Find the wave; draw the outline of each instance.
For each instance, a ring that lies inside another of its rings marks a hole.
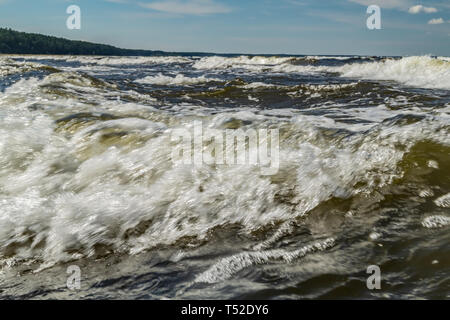
[[[14,59],[6,57],[0,57],[0,76],[4,77],[16,74],[20,74],[32,71],[38,71],[38,70],[50,72],[60,72],[56,69],[43,64],[33,62],[23,61],[15,61]]]
[[[317,127],[298,117],[287,123],[280,123],[285,143],[280,151],[280,172],[274,177],[261,177],[259,169],[246,166],[206,166],[194,167],[174,166],[171,161],[172,149],[182,147],[172,141],[172,133],[179,128],[189,128],[189,123],[168,124],[145,119],[99,117],[71,117],[59,122],[63,126],[56,130],[56,122],[44,115],[36,117],[23,110],[20,118],[16,116],[1,118],[0,133],[4,138],[0,144],[0,186],[3,215],[0,219],[0,256],[21,259],[33,259],[48,264],[116,252],[132,254],[165,245],[175,245],[186,238],[195,243],[207,239],[215,228],[239,224],[243,234],[306,215],[318,206],[332,199],[347,199],[381,190],[404,176],[404,169],[398,165],[413,147],[421,141],[433,139],[445,143],[445,127],[425,121],[395,129],[391,126],[374,128],[369,134],[354,135],[341,141],[324,139]],[[224,122],[223,115],[217,115],[208,122],[205,128],[220,128]],[[237,119],[249,119],[257,125],[259,117],[248,113],[230,115]]]
[[[78,62],[89,65],[98,66],[154,65],[184,63],[192,64],[193,68],[199,70],[243,69],[254,72],[317,74],[324,73],[336,73],[343,77],[381,81],[395,81],[404,85],[413,87],[450,90],[450,63],[446,57],[435,58],[428,56],[417,56],[398,58],[389,58],[376,61],[367,61],[367,58],[359,57],[360,61],[354,62],[355,57],[276,57],[254,56],[226,57],[218,56],[204,57],[199,59],[191,57],[91,57],[84,56],[77,57],[33,56],[34,60],[54,59],[64,60],[68,62]],[[0,74],[5,75],[39,68],[44,66],[30,62],[21,62],[15,61],[11,58],[4,58],[0,63]],[[174,85],[181,84],[193,84],[198,80],[190,80],[179,75],[172,80],[160,75],[153,78],[149,77],[138,80],[142,83],[146,82],[154,84]],[[339,65],[318,65],[313,61],[321,61],[326,59],[338,61]],[[206,80],[200,77],[198,81]]]
[[[450,193],[449,193],[435,200],[435,204],[440,207],[446,208],[450,208]]]
[[[307,56],[306,59],[313,60],[340,60],[342,61],[356,59],[363,59],[368,57],[352,56]]]
[[[194,63],[193,67],[196,69],[216,69],[237,68],[242,67],[242,68],[254,66],[266,66],[282,64],[296,59],[292,57],[269,57],[257,56],[251,57],[249,56],[231,57],[211,56],[213,57],[206,57],[202,58]]]
[[[178,56],[138,56],[134,57],[130,56],[123,57],[119,56],[72,56],[50,55],[37,55],[29,56],[15,55],[10,57],[15,59],[19,58],[37,60],[50,60],[72,62],[77,62],[85,64],[100,65],[109,65],[113,66],[126,65],[137,65],[160,64],[165,64],[188,63],[192,62],[191,58]]]
[[[284,86],[282,86],[271,84],[260,82],[254,82],[246,84],[245,84],[241,86],[237,86],[245,89],[250,89],[248,90],[255,89],[274,88],[278,88],[279,89],[284,88]]]
[[[450,217],[438,215],[434,215],[436,216],[432,216],[425,218],[422,222],[422,224],[424,227],[429,229],[440,228],[450,225]]]
[[[321,73],[336,73],[343,77],[370,80],[380,80],[395,81],[407,86],[422,88],[439,89],[450,89],[450,62],[436,58],[425,56],[415,56],[411,57],[406,57],[398,59],[386,59],[379,61],[349,63],[339,66],[316,66],[312,65],[302,66],[294,65],[287,63],[273,66],[269,71],[273,72],[300,73],[308,74]]]
[[[377,61],[368,61],[363,57],[359,57],[360,62],[353,62],[356,57],[279,57],[251,56],[230,57],[214,56],[197,59],[190,57],[89,57],[32,56],[32,60],[44,60],[49,59],[62,60],[96,66],[147,65],[155,65],[181,63],[189,63],[196,70],[234,69],[239,68],[258,73],[266,72],[277,73],[296,73],[307,74],[336,73],[343,77],[381,81],[395,81],[404,85],[413,87],[450,90],[450,61],[445,57],[415,56],[399,58],[389,58]],[[0,62],[0,74],[4,75],[24,72],[46,66],[35,63],[14,61],[18,56],[3,58]],[[190,80],[179,75],[172,80],[160,75],[153,78],[149,77],[138,80],[142,83],[146,82],[154,84],[174,85],[181,84],[193,84],[198,80]],[[339,61],[339,65],[317,65],[313,61],[321,61],[326,59]],[[198,81],[206,80],[200,77]],[[344,63],[349,60],[352,63]]]
[[[415,56],[398,59],[387,59],[383,61],[358,64],[352,64],[334,68],[334,70],[340,72],[343,77],[361,78],[372,80],[392,80],[410,86],[423,88],[446,89],[450,89],[450,62],[427,56]]]
[[[201,70],[219,69],[237,69],[235,68],[245,69],[249,71],[258,72],[297,73],[302,73],[321,72],[326,71],[329,67],[316,63],[325,60],[332,60],[341,64],[348,60],[356,60],[364,58],[350,57],[321,57],[317,56],[297,57],[283,57],[249,56],[229,57],[215,56],[210,57],[204,57],[194,63],[193,68]]]
[[[141,79],[135,80],[135,82],[143,84],[167,85],[191,85],[204,83],[211,82],[222,82],[222,80],[215,78],[208,78],[204,76],[196,77],[188,77],[182,74],[179,74],[174,77],[166,76],[160,73],[156,76],[148,76]]]
[[[133,65],[164,64],[189,63],[192,61],[190,58],[175,56],[155,56],[153,57],[74,57],[67,60],[68,61],[74,61],[88,64],[105,65]]]
[[[203,58],[192,65],[197,69],[216,69],[241,68],[255,72],[296,73],[310,74],[325,73],[338,73],[341,77],[345,77],[372,80],[392,80],[408,86],[424,88],[443,89],[450,89],[450,63],[447,59],[434,58],[427,56],[418,56],[406,57],[398,59],[391,58],[378,61],[362,62],[356,62],[335,66],[315,65],[314,63],[303,65],[296,63],[301,58],[253,57],[244,56],[235,58],[219,57],[211,57]],[[338,61],[353,60],[355,58],[348,58],[340,57]],[[316,57],[310,57],[306,59],[314,60]],[[330,59],[336,59],[331,56]]]
[[[218,115],[216,109],[193,104],[177,104],[158,111],[156,102],[141,94],[120,91],[114,84],[75,72],[57,72],[41,77],[23,78],[0,93],[0,201],[3,210],[0,219],[0,260],[36,261],[46,266],[59,262],[118,253],[133,254],[163,246],[198,245],[212,236],[214,230],[236,226],[242,235],[252,237],[255,233],[274,229],[291,221],[309,216],[317,209],[333,201],[351,201],[357,207],[352,210],[363,212],[370,196],[395,195],[397,185],[422,201],[429,201],[436,211],[448,207],[448,197],[441,194],[448,191],[441,181],[448,181],[449,127],[448,108],[418,115],[408,111],[395,112],[386,108],[374,110],[363,106],[355,112],[377,122],[354,130],[351,124],[341,123],[320,115],[302,115],[298,110],[222,109]],[[274,128],[280,131],[280,169],[275,176],[262,176],[260,168],[252,166],[174,166],[172,159],[174,150],[182,150],[184,143],[171,139],[177,130],[184,129],[193,133],[192,120],[203,121],[206,135],[216,129]],[[292,252],[264,250],[261,256],[237,256],[237,260],[255,263],[280,259],[287,261]],[[311,91],[344,90],[359,83],[341,85],[303,85]],[[291,229],[282,228],[256,248],[265,248]],[[137,98],[121,101],[124,94]],[[209,279],[218,278],[214,273]]]
[[[251,266],[265,264],[272,262],[283,262],[290,263],[307,255],[318,251],[322,251],[333,247],[336,239],[330,238],[323,241],[314,243],[293,251],[288,251],[283,249],[241,253],[233,256],[222,259],[207,270],[195,278],[194,282],[201,283],[215,283],[230,279],[234,275],[240,271]]]

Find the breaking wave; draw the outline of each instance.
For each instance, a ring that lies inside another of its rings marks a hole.
[[[195,282],[214,283],[230,279],[234,275],[240,271],[251,266],[265,264],[272,262],[281,262],[290,263],[307,255],[319,251],[323,251],[335,245],[335,239],[330,238],[323,241],[308,245],[293,251],[287,251],[282,249],[253,252],[246,252],[222,259],[211,267],[206,271],[196,277]]]
[[[110,56],[70,56],[46,55],[44,56],[33,56],[32,59],[37,61],[42,60],[53,60],[71,62],[76,62],[93,65],[108,65],[112,66],[141,65],[166,64],[185,63],[193,62],[190,58],[178,56],[147,56],[149,57],[141,56],[132,57]],[[30,57],[26,56],[16,55],[15,58],[21,58],[26,59]]]
[[[290,61],[295,60],[295,58],[289,57],[282,58],[276,57],[268,57],[256,56],[252,57],[246,56],[234,57],[228,58],[230,57],[211,56],[213,57],[205,57],[194,63],[193,67],[196,69],[214,69],[237,68],[241,67],[244,68],[251,68],[251,66],[272,66],[289,62]]]
[[[446,89],[450,89],[450,62],[443,58],[435,58],[427,56],[418,56],[406,57],[398,59],[390,58],[377,61],[345,63],[345,61],[354,58],[346,58],[338,59],[342,64],[337,66],[317,65],[313,63],[299,65],[297,62],[305,60],[300,58],[256,57],[251,57],[245,56],[233,58],[221,57],[216,56],[203,58],[194,63],[194,68],[201,69],[213,69],[242,68],[250,71],[257,72],[307,73],[339,73],[342,77],[346,77],[373,80],[389,80],[396,81],[405,85],[409,86],[425,88]],[[309,59],[314,59],[314,57],[309,57]]]
[[[142,89],[138,92],[77,72],[47,72],[40,77],[32,76],[18,80],[0,93],[0,201],[2,208],[0,219],[0,259],[40,262],[44,267],[59,262],[90,257],[100,257],[114,253],[135,254],[146,250],[169,246],[197,246],[211,238],[215,230],[237,227],[241,235],[249,237],[258,232],[270,230],[277,236],[277,226],[307,217],[318,208],[334,201],[353,200],[355,204],[365,203],[370,195],[395,195],[391,190],[399,185],[413,194],[429,197],[436,194],[435,206],[439,209],[448,208],[448,195],[443,197],[439,181],[427,181],[427,175],[448,176],[449,126],[448,107],[429,114],[383,108],[342,110],[342,114],[365,114],[375,122],[368,125],[340,123],[323,115],[302,114],[295,110],[263,110],[244,107],[217,110],[206,105],[191,103],[159,103]],[[193,131],[192,120],[203,121],[206,134],[215,129],[279,128],[281,139],[279,172],[273,176],[262,176],[259,168],[246,166],[175,166],[172,160],[174,150],[180,150],[184,145],[171,138],[178,129]],[[267,249],[267,243],[279,239],[275,236],[261,242],[260,251],[243,253],[221,260],[208,271],[198,276],[197,281],[215,282],[231,276],[247,266],[281,260],[287,262],[319,249],[330,247],[334,242],[329,240],[295,250]],[[356,76],[355,70],[367,70],[359,76],[371,75],[381,70],[385,75],[399,67],[405,73],[414,74],[420,66],[434,68],[441,82],[446,76],[447,63],[426,57],[339,66],[345,76]],[[222,67],[242,65],[303,68],[292,64],[289,58],[229,58],[210,57],[198,60],[196,68]],[[212,81],[211,75],[192,78],[184,76],[168,77],[159,75],[146,77],[137,81],[151,84],[178,85]],[[338,84],[305,84],[300,87],[310,92],[343,91],[360,86],[359,82]],[[29,67],[26,63],[5,60],[3,67],[12,70]],[[448,223],[448,218],[424,219],[425,228]],[[279,87],[256,81],[240,85],[247,89]],[[365,205],[356,206],[353,211],[365,212]]]
[[[374,80],[392,80],[410,86],[423,88],[450,89],[450,62],[439,59],[426,56],[420,57],[407,57],[399,59],[387,59],[383,61],[358,64],[345,65],[336,69],[345,77],[353,77]]]
[[[423,226],[430,229],[444,227],[450,225],[450,217],[435,215],[436,216],[431,216],[424,219],[422,223]]]
[[[190,85],[211,82],[221,82],[222,80],[215,78],[208,78],[204,76],[196,77],[195,78],[184,76],[186,75],[179,74],[174,77],[166,76],[160,73],[156,76],[148,76],[142,79],[135,80],[135,82],[143,84],[169,85]]]

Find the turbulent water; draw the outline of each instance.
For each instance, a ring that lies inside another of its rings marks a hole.
[[[450,298],[450,134],[450,58],[429,56],[396,58],[358,57],[305,57],[221,56],[119,57],[0,56],[0,298],[212,299],[393,298]],[[176,129],[192,130],[194,121],[201,121],[204,130],[279,129],[279,171],[273,175],[263,175],[257,166],[219,165],[175,165],[171,156],[181,143],[171,139]],[[66,286],[68,266],[73,265],[81,267],[81,290],[70,291]],[[368,290],[366,282],[370,265],[381,267],[381,290]]]

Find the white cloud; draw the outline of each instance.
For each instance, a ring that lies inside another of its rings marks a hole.
[[[228,7],[218,3],[213,0],[164,0],[148,3],[139,3],[142,7],[162,12],[178,14],[203,15],[213,14],[220,13],[227,13],[232,10]]]
[[[409,8],[408,12],[412,14],[417,14],[421,12],[428,13],[436,13],[438,10],[436,8],[432,7],[425,7],[422,5],[416,5]]]
[[[410,7],[411,5],[411,0],[348,0],[351,2],[357,3],[365,6],[376,5],[381,6],[379,7],[391,9],[393,8],[406,9]]]
[[[125,4],[129,2],[126,0],[106,0],[104,1],[114,3]]]
[[[428,24],[434,25],[439,24],[443,24],[444,22],[443,18],[438,18],[436,19],[432,19],[428,21]]]

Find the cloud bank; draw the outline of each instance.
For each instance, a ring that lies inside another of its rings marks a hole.
[[[393,8],[406,9],[410,7],[411,5],[411,1],[409,0],[348,0],[351,2],[357,3],[365,6],[376,5],[380,6],[382,8],[392,9]]]
[[[194,15],[203,15],[225,13],[231,12],[230,8],[226,6],[216,2],[213,0],[164,0],[148,3],[139,3],[142,7],[162,12],[175,14]]]
[[[428,21],[428,24],[434,25],[439,24],[443,24],[444,22],[443,18],[435,18],[437,19],[432,19]]]
[[[436,13],[438,10],[436,8],[432,7],[425,7],[422,5],[415,5],[417,6],[410,7],[408,11],[409,13],[413,14],[417,14],[422,12],[427,13]]]

